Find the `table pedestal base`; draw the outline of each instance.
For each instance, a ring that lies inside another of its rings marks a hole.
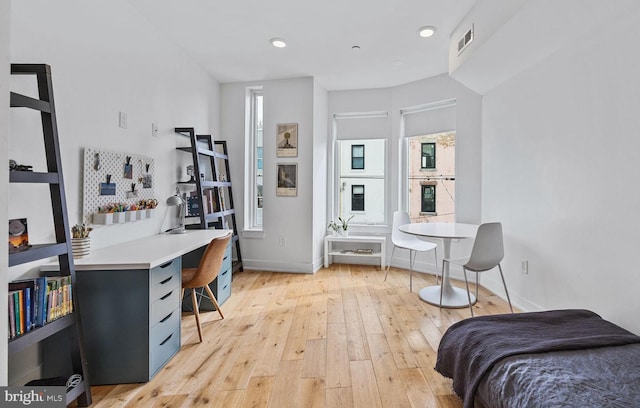
[[[442,295],[442,303],[441,307],[452,308],[458,308],[469,307],[469,302],[466,290],[449,285],[445,285]],[[419,296],[423,301],[436,306],[440,306],[440,286],[430,286],[421,289],[419,292]],[[474,294],[470,294],[472,304],[475,304],[476,300]]]

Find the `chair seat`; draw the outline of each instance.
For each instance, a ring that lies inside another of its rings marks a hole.
[[[416,240],[410,239],[397,239],[392,243],[397,247],[417,251],[429,251],[437,248],[437,244],[421,240],[418,237]]]

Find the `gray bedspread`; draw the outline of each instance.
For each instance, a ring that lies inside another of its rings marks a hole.
[[[542,407],[565,408],[640,408],[640,343],[621,346],[606,347],[578,350],[519,355],[508,357],[498,362],[481,380],[476,393],[476,399],[486,408]]]
[[[435,369],[444,376],[453,379],[453,389],[463,400],[463,408],[472,408],[477,387],[483,377],[498,361],[513,355],[584,349],[640,343],[639,337],[587,310],[555,310],[544,312],[484,316],[466,319],[451,326],[444,335],[439,346]]]

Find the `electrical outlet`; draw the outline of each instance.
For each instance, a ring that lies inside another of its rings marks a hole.
[[[279,241],[278,239],[279,245],[279,246],[284,247],[286,246],[286,240],[284,236],[279,236]]]
[[[528,261],[526,260],[522,260],[521,263],[521,271],[523,274],[527,274],[529,273],[528,266]]]

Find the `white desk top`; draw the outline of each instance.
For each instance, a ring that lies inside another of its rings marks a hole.
[[[437,223],[415,223],[402,225],[398,228],[402,231],[410,234],[428,237],[454,239],[471,238],[475,237],[478,226],[473,224],[435,222]]]
[[[89,255],[78,259],[73,259],[76,271],[95,270],[116,270],[139,269],[151,269],[198,248],[205,246],[213,239],[231,232],[231,230],[219,229],[207,229],[205,230],[189,230],[183,234],[172,234],[164,233],[91,251]],[[57,270],[57,263],[43,266],[42,270]]]

